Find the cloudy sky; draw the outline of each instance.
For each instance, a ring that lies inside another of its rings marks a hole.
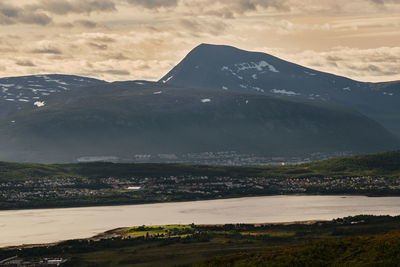
[[[400,80],[400,0],[194,0],[5,0],[0,0],[0,77],[45,73],[59,73],[83,75],[109,80],[127,80],[138,79],[157,80],[182,59],[192,48],[201,43],[227,44],[248,50],[265,52],[302,65],[364,81],[377,81]]]

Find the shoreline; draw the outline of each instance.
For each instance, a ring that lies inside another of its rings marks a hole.
[[[11,246],[0,247],[0,250],[12,250],[33,248],[48,247],[52,247],[64,242],[73,240],[78,241],[95,241],[93,242],[99,241],[103,239],[109,239],[114,238],[121,237],[121,233],[126,229],[127,229],[133,226],[126,227],[120,227],[112,229],[106,231],[87,238],[82,238],[61,240],[56,242],[45,243],[33,244],[26,244]],[[306,220],[304,221],[278,222],[268,223],[248,223],[256,226],[269,225],[309,225],[321,222],[326,222],[330,220]],[[222,226],[226,224],[195,224],[198,226]],[[171,224],[176,225],[185,226],[191,224]],[[170,224],[165,226],[171,226]],[[164,225],[159,225],[162,226]]]
[[[277,195],[275,196],[264,196],[183,202],[136,205],[130,205],[77,208],[7,211],[0,212],[0,217],[4,218],[1,230],[4,231],[3,241],[0,248],[35,246],[48,246],[56,244],[64,240],[72,240],[100,238],[105,238],[117,232],[114,231],[128,227],[146,225],[187,225],[193,223],[197,225],[240,224],[291,224],[320,221],[359,215],[372,215],[379,216],[383,215],[396,216],[400,215],[398,207],[400,201],[400,197],[370,198],[365,196],[345,195],[323,196],[295,195]],[[62,227],[63,231],[49,230],[48,226]],[[282,204],[282,209],[278,207]]]
[[[50,206],[23,208],[20,209],[18,208],[0,209],[0,212],[15,211],[43,210],[66,209],[80,208],[103,207],[126,206],[146,205],[159,204],[179,203],[188,202],[210,201],[213,200],[223,200],[236,199],[247,198],[266,197],[289,196],[325,196],[348,197],[356,196],[359,197],[377,198],[392,197],[400,197],[400,195],[384,195],[362,194],[326,194],[307,194],[296,193],[292,194],[269,194],[261,195],[235,196],[231,196],[216,198],[191,199],[185,200],[163,201],[146,201],[135,203],[119,203],[111,204],[107,205],[99,203],[98,205],[70,205]]]

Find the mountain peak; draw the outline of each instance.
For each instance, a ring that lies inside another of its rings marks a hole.
[[[160,80],[160,82],[190,88],[213,88],[219,90],[230,90],[251,93],[260,93],[272,96],[297,98],[307,100],[329,102],[349,107],[357,110],[365,115],[373,118],[400,136],[400,123],[391,115],[394,110],[400,114],[400,107],[398,103],[400,95],[399,90],[399,83],[378,83],[374,84],[355,81],[348,78],[315,70],[286,61],[265,53],[245,51],[231,46],[208,44],[203,43],[193,49],[182,61]]]

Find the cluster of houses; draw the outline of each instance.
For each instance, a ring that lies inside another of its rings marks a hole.
[[[366,176],[337,178],[325,177],[293,178],[258,177],[214,177],[185,175],[181,176],[152,177],[142,178],[119,178],[111,177],[99,179],[65,178],[45,178],[31,181],[0,182],[0,203],[13,202],[26,202],[38,200],[65,200],[89,197],[93,198],[125,194],[131,194],[132,198],[146,200],[163,199],[163,196],[188,195],[193,194],[197,197],[215,195],[222,196],[236,194],[274,194],[311,193],[333,193],[342,192],[361,193],[385,190],[395,194],[400,193],[400,183],[398,179],[390,179],[383,177],[370,177]]]
[[[26,260],[20,259],[17,257],[14,257],[0,261],[0,266],[3,267],[9,267],[30,266],[28,267],[37,266],[60,266],[68,261],[67,259],[59,258],[49,258],[34,260]]]

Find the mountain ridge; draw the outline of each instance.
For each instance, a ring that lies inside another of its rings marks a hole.
[[[377,121],[400,137],[400,81],[377,83],[360,82],[349,78],[315,70],[283,60],[271,55],[259,52],[250,52],[230,46],[220,45],[201,44],[188,53],[174,68],[161,78],[159,82],[187,87],[208,88],[243,91],[251,93],[258,93],[283,97],[294,97],[304,99],[317,100],[341,105],[352,108]]]

